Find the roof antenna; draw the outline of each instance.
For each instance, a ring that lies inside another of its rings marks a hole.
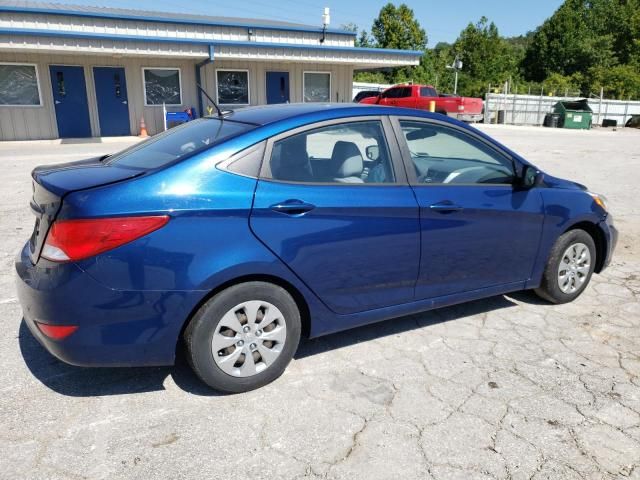
[[[322,45],[325,41],[326,34],[326,30],[330,23],[330,11],[329,7],[325,7],[324,12],[322,16],[323,25],[322,30],[322,39],[321,37],[320,42]]]
[[[207,98],[215,108],[217,112],[219,118],[224,118],[224,114],[217,104],[208,94],[204,89],[199,83],[196,83],[197,87]]]

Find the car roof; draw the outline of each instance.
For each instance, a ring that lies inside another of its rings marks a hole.
[[[287,120],[299,119],[302,123],[306,117],[313,117],[313,121],[329,120],[353,116],[376,115],[397,115],[439,119],[443,120],[447,117],[441,115],[413,109],[374,105],[347,103],[293,103],[289,104],[268,105],[242,108],[225,115],[225,119],[263,126]]]

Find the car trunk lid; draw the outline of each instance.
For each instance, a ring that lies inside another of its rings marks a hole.
[[[30,254],[31,261],[35,264],[38,260],[49,229],[55,220],[65,196],[72,192],[113,183],[136,177],[144,173],[142,170],[118,167],[114,165],[104,164],[105,156],[74,162],[36,167],[32,172],[32,186],[33,194],[30,204],[31,209],[36,218],[33,232],[29,240]]]

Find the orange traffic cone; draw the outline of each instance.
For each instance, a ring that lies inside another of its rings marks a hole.
[[[148,137],[149,136],[147,131],[146,126],[143,115],[141,118],[140,125],[140,130],[139,137],[144,138]]]

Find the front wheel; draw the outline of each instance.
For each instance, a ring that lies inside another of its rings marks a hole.
[[[200,379],[216,390],[232,393],[249,391],[270,383],[282,374],[291,360],[298,346],[301,330],[300,314],[295,301],[287,291],[276,285],[264,282],[248,282],[230,287],[217,294],[203,305],[194,316],[186,329],[184,337],[191,366]]]
[[[572,301],[582,293],[588,284],[594,271],[596,259],[596,248],[592,237],[585,230],[575,229],[567,232],[560,236],[552,249],[543,274],[542,282],[539,288],[535,289],[535,293],[542,298],[556,304],[568,303]]]

